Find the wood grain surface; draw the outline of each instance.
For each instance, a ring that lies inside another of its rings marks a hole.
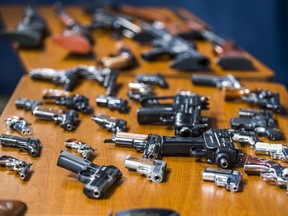
[[[165,181],[157,184],[150,181],[136,172],[127,170],[124,166],[124,159],[128,155],[142,156],[133,149],[117,147],[113,144],[104,144],[103,139],[112,137],[112,134],[94,123],[88,115],[80,114],[81,122],[75,132],[67,132],[52,122],[39,121],[29,112],[18,109],[13,105],[17,98],[41,99],[43,90],[50,88],[61,88],[50,83],[31,80],[28,76],[24,75],[10,99],[0,118],[0,133],[19,135],[15,132],[8,131],[4,123],[4,118],[13,115],[22,116],[32,123],[33,136],[40,139],[43,147],[41,157],[32,159],[26,152],[20,152],[16,149],[0,148],[0,155],[9,155],[22,160],[33,162],[32,168],[33,172],[28,181],[21,181],[14,172],[0,170],[1,185],[0,190],[0,199],[17,199],[25,202],[28,207],[27,215],[107,215],[111,212],[115,213],[120,210],[135,208],[149,208],[154,207],[174,209],[183,216],[199,215],[287,215],[288,209],[286,191],[275,185],[269,185],[257,176],[249,176],[245,174],[243,168],[237,168],[243,175],[242,188],[240,192],[233,193],[217,186],[212,182],[203,182],[201,172],[205,167],[218,167],[191,157],[164,157],[168,169]],[[121,86],[118,96],[127,99],[128,83],[134,80],[134,75],[138,73],[153,73],[160,72],[166,76],[169,84],[169,89],[154,88],[155,92],[158,96],[174,95],[180,90],[190,90],[210,98],[210,110],[203,111],[203,116],[209,117],[212,128],[229,128],[229,121],[231,117],[236,117],[239,108],[251,107],[247,104],[225,102],[223,92],[215,88],[194,86],[190,80],[191,73],[180,72],[172,70],[168,67],[168,61],[148,63],[140,59],[140,52],[151,47],[142,47],[133,41],[124,38],[138,58],[141,67],[121,72],[118,81]],[[84,184],[78,181],[75,174],[56,165],[61,150],[65,149],[64,142],[66,138],[78,138],[96,148],[96,156],[92,163],[103,165],[116,165],[124,175],[121,180],[104,198],[95,200],[87,198],[83,192]],[[91,58],[71,56],[65,50],[55,46],[49,37],[45,42],[45,49],[39,51],[25,50],[19,50],[19,55],[27,71],[33,68],[42,67],[48,67],[60,69],[76,66],[80,64],[95,65],[96,61],[114,51],[114,42],[105,32],[95,33],[96,43],[94,50],[97,55]],[[84,95],[89,98],[95,114],[102,113],[128,120],[129,132],[144,134],[154,133],[161,135],[173,135],[173,130],[164,126],[138,125],[136,115],[137,109],[141,106],[129,99],[129,103],[132,107],[129,114],[121,114],[116,111],[111,111],[107,108],[95,106],[95,98],[101,94],[105,94],[105,89],[92,81],[84,81],[73,91]],[[258,69],[256,72],[231,72],[244,80],[270,80],[274,76],[273,72],[246,52]],[[243,81],[244,85],[250,87],[259,87],[280,93],[282,103],[287,111],[288,105],[288,100],[286,88],[280,84],[257,81]],[[22,18],[22,8],[6,6],[0,8],[1,15],[7,28],[13,28]],[[38,9],[46,20],[53,34],[61,33],[63,29],[62,23],[58,19],[51,7],[43,6]],[[77,20],[84,24],[89,24],[89,17],[84,15],[80,7],[67,7],[67,12]],[[281,130],[287,134],[288,130],[288,116],[275,115]],[[201,52],[212,57],[212,46],[205,42],[198,42],[197,46]],[[223,71],[216,65],[212,63],[213,72],[208,72],[204,74],[226,75],[228,71]],[[246,154],[254,154],[253,150],[246,146],[235,145]],[[287,140],[280,143],[288,144]]]
[[[17,115],[22,116],[32,123],[33,135],[41,140],[43,147],[41,158],[31,158],[25,153],[20,153],[17,149],[0,148],[0,155],[9,155],[24,160],[33,162],[32,168],[33,172],[29,181],[21,181],[14,172],[0,171],[1,180],[0,199],[18,199],[24,201],[28,206],[27,215],[108,215],[109,211],[115,211],[132,208],[157,207],[175,209],[183,215],[202,215],[206,214],[219,215],[286,215],[288,209],[286,191],[274,185],[269,185],[257,176],[247,176],[241,167],[236,169],[243,173],[242,191],[234,193],[227,191],[223,188],[218,187],[212,182],[204,182],[201,177],[201,172],[204,168],[217,166],[201,162],[196,162],[196,158],[184,157],[163,157],[168,165],[168,173],[166,179],[163,183],[156,184],[135,172],[127,170],[124,166],[124,159],[128,154],[142,156],[133,149],[116,147],[112,144],[104,144],[102,139],[109,138],[113,135],[92,122],[89,115],[81,115],[82,122],[75,132],[66,132],[52,122],[46,122],[38,121],[31,113],[15,108],[14,101],[20,97],[35,99],[40,99],[44,89],[56,87],[53,84],[35,81],[24,75],[0,119],[0,133],[18,134],[10,131],[3,124],[4,118],[10,115]],[[93,162],[100,165],[107,165],[112,164],[118,167],[123,173],[122,179],[112,191],[102,199],[95,200],[87,198],[83,192],[84,185],[76,179],[76,175],[67,170],[56,166],[57,159],[61,150],[65,149],[63,141],[67,138],[78,138],[96,148],[96,157]],[[250,107],[245,103],[232,103],[224,102],[223,93],[218,89],[193,86],[188,79],[178,79],[168,78],[170,88],[166,90],[155,88],[156,95],[174,95],[179,89],[183,89],[197,92],[201,95],[210,97],[210,110],[203,112],[203,116],[210,117],[213,128],[228,128],[230,117],[237,116],[237,112],[240,107]],[[154,133],[161,135],[172,135],[174,131],[163,126],[139,125],[136,119],[136,111],[139,105],[129,100],[132,109],[129,114],[121,114],[95,105],[95,98],[100,94],[104,94],[105,90],[96,83],[85,81],[74,91],[89,96],[90,103],[95,109],[95,113],[103,113],[128,120],[129,132],[145,134]],[[281,101],[287,110],[288,104],[287,93],[285,87],[274,83],[263,83],[259,82],[258,85],[265,89],[270,89],[281,94]],[[118,83],[124,84],[118,95],[127,99],[128,83],[134,78],[121,76]],[[279,122],[280,129],[287,134],[288,117],[275,115]],[[255,154],[248,146],[242,147],[236,144],[246,154]],[[248,87],[255,83],[244,82]]]
[[[45,48],[41,50],[19,50],[19,54],[24,66],[28,71],[34,68],[41,67],[46,67],[50,68],[63,69],[76,66],[80,64],[85,64],[94,65],[103,57],[115,52],[115,40],[112,39],[107,32],[99,30],[93,36],[96,42],[93,48],[94,55],[86,56],[82,56],[82,57],[69,54],[67,51],[53,43],[51,37],[48,37],[45,42]],[[196,46],[200,53],[210,58],[211,64],[211,70],[202,73],[214,75],[226,75],[227,73],[231,73],[237,77],[242,79],[255,80],[272,80],[274,76],[274,72],[262,63],[246,52],[244,54],[247,58],[251,59],[256,69],[255,71],[240,71],[222,70],[215,62],[215,57],[213,53],[213,47],[210,43],[203,41],[197,41]],[[136,56],[140,66],[125,72],[125,74],[132,75],[141,72],[150,73],[161,72],[170,77],[189,77],[193,72],[187,72],[179,71],[169,68],[170,59],[165,58],[160,61],[147,62],[140,57],[142,51],[146,51],[151,49],[150,45],[143,46],[136,42],[126,38],[124,38],[125,43],[131,48]],[[12,29],[23,19],[23,8],[19,6],[1,6],[0,11],[3,21],[7,29]],[[50,30],[51,34],[61,34],[64,28],[62,23],[55,14],[51,6],[40,6],[38,10],[47,22]],[[81,6],[68,6],[64,8],[73,18],[82,24],[90,24],[90,17],[84,14]],[[165,8],[152,8],[158,13],[168,17],[172,20],[176,20],[176,18],[171,11]],[[147,11],[147,6],[143,8]]]

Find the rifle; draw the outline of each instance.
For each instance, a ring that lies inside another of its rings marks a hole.
[[[85,184],[84,189],[84,194],[90,198],[99,198],[103,197],[103,194],[107,192],[115,183],[121,179],[122,175],[121,171],[116,167],[111,165],[107,166],[102,166],[94,164],[91,162],[82,158],[76,156],[66,151],[62,150],[58,158],[57,166],[67,169],[77,174],[77,179]]]
[[[207,129],[208,125],[207,123],[207,118],[202,118],[201,113],[202,109],[208,109],[209,101],[207,97],[200,96],[195,93],[183,91],[174,96],[153,97],[153,96],[143,99],[142,103],[143,107],[139,108],[137,111],[137,119],[139,124],[154,124],[173,125],[174,129],[175,135],[186,136],[195,136],[202,134],[203,130]],[[158,101],[165,100],[169,100],[170,98],[174,102],[163,104]]]
[[[171,68],[186,71],[208,70],[209,65],[211,61],[206,57],[199,53],[195,48],[194,44],[190,43],[184,39],[170,34],[165,29],[156,27],[152,25],[142,22],[142,27],[143,25],[144,30],[151,32],[155,37],[155,38],[152,42],[153,49],[149,51],[145,51],[141,53],[142,58],[148,61],[152,61],[162,56],[167,55],[174,59],[169,65]]]
[[[18,24],[14,30],[7,30],[1,31],[0,36],[2,38],[8,41],[13,43],[17,43],[21,48],[40,48],[43,46],[43,42],[45,37],[48,36],[49,32],[47,25],[43,18],[37,13],[36,8],[31,5],[31,3],[28,3],[24,10],[24,18],[22,22]]]
[[[244,51],[236,45],[233,41],[225,39],[213,31],[212,31],[210,27],[201,20],[193,15],[192,13],[183,8],[179,8],[177,9],[173,8],[172,10],[176,16],[182,20],[189,28],[190,32],[197,31],[198,35],[209,42],[214,46],[214,54],[217,56],[215,60],[216,64],[217,64],[225,70],[253,70],[255,69],[252,62],[249,58],[245,56]],[[194,34],[189,33],[182,34],[185,38],[190,37],[191,40]]]
[[[60,35],[53,35],[52,39],[54,43],[69,51],[70,53],[81,54],[83,55],[88,54],[92,51],[92,47],[94,43],[92,38],[91,36],[91,32],[88,27],[85,27],[80,24],[72,18],[69,14],[65,12],[63,5],[59,2],[57,2],[54,6],[56,12],[60,20],[62,21],[66,28],[62,34]]]
[[[256,88],[238,88],[238,89],[227,87],[224,89],[225,99],[227,101],[233,101],[238,100],[246,102],[250,104],[254,104],[259,106],[261,108],[267,108],[279,113],[283,110],[283,108],[280,102],[280,97],[279,93],[273,93],[272,91],[268,90],[264,90]]]
[[[198,137],[180,137],[160,136],[156,134],[152,134],[146,135],[121,132],[117,132],[111,139],[105,139],[104,143],[115,143],[116,146],[134,148],[138,151],[143,152],[143,157],[150,159],[159,159],[163,156],[190,156],[198,158],[206,158],[207,163],[212,163],[224,168],[233,167],[241,163],[243,156],[242,151],[235,148],[232,138],[232,136],[227,130],[213,129],[209,129],[208,131],[204,132],[202,136]]]

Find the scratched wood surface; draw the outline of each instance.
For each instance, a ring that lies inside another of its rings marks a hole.
[[[95,65],[101,58],[114,52],[115,48],[115,41],[111,38],[107,32],[100,31],[96,31],[93,36],[96,42],[93,48],[94,55],[81,57],[69,54],[67,51],[56,45],[52,41],[50,36],[45,41],[45,48],[41,50],[19,50],[19,54],[24,66],[28,72],[32,68],[43,67],[47,67],[59,69],[76,66],[80,64],[84,64]],[[231,73],[237,77],[242,79],[255,80],[272,80],[274,76],[274,72],[247,52],[243,53],[247,58],[251,59],[256,69],[255,71],[240,71],[222,70],[215,62],[215,57],[213,53],[213,48],[210,43],[203,41],[196,42],[196,46],[200,53],[208,57],[211,61],[211,70],[202,73],[214,75],[226,75],[227,73]],[[141,59],[140,55],[142,51],[152,49],[149,45],[143,46],[132,40],[125,38],[123,39],[135,54],[139,63],[139,66],[131,70],[122,72],[129,76],[140,72],[152,73],[161,72],[170,77],[189,77],[193,72],[187,72],[179,71],[169,68],[170,59],[163,59],[160,61],[148,62]],[[3,22],[6,25],[7,29],[12,29],[23,19],[23,8],[15,6],[1,6],[0,11]],[[39,6],[39,12],[46,20],[52,34],[60,34],[63,30],[63,25],[56,15],[52,8],[48,6]],[[82,24],[90,24],[90,17],[84,14],[81,6],[67,6],[65,9],[70,15]],[[168,18],[172,21],[177,19],[173,13],[169,9],[163,8],[152,8],[156,12]],[[147,6],[142,9],[147,11]]]
[[[244,173],[243,168],[236,168],[243,173],[242,191],[234,193],[218,187],[212,182],[204,182],[201,177],[201,172],[204,168],[217,166],[201,162],[196,162],[196,158],[186,157],[163,157],[168,165],[168,173],[165,181],[161,183],[153,183],[136,172],[127,170],[124,166],[124,159],[128,154],[142,156],[133,149],[117,147],[112,144],[104,144],[103,139],[110,138],[113,134],[101,128],[92,121],[89,115],[81,115],[81,123],[75,132],[66,132],[52,122],[37,121],[31,113],[15,108],[14,104],[15,98],[23,97],[33,99],[41,99],[43,89],[54,88],[53,84],[31,80],[28,76],[23,76],[15,91],[0,118],[0,133],[17,134],[8,130],[3,123],[5,117],[12,115],[24,116],[32,124],[33,136],[40,139],[43,147],[41,156],[37,158],[32,158],[25,153],[21,153],[16,149],[0,148],[0,155],[9,155],[19,159],[33,162],[32,168],[33,172],[28,181],[21,181],[15,173],[1,170],[0,175],[1,182],[0,193],[0,199],[18,199],[24,201],[28,206],[27,215],[107,215],[111,211],[115,212],[124,209],[157,207],[173,209],[184,215],[287,215],[287,197],[284,190],[274,185],[270,185],[261,180],[259,176],[249,176]],[[83,140],[97,149],[95,158],[93,162],[100,165],[107,165],[112,164],[118,167],[123,173],[123,177],[116,187],[102,199],[95,200],[87,198],[83,192],[83,184],[76,179],[76,175],[67,170],[56,166],[57,159],[61,150],[64,149],[64,139],[73,137]],[[232,103],[224,102],[223,94],[219,89],[194,86],[189,79],[178,79],[168,78],[169,89],[164,90],[159,88],[155,88],[156,95],[174,95],[179,89],[194,91],[204,96],[210,97],[210,110],[203,111],[203,116],[210,117],[213,128],[228,128],[230,117],[237,116],[237,112],[240,107],[250,107],[245,103]],[[99,94],[104,94],[105,90],[96,83],[84,81],[73,91],[89,96],[91,106],[95,109],[94,114],[103,113],[128,120],[129,132],[145,134],[154,133],[161,135],[173,135],[173,131],[163,126],[138,125],[136,118],[136,110],[140,106],[129,99],[132,108],[129,114],[122,114],[110,111],[106,108],[96,106],[95,99]],[[287,93],[284,86],[273,83],[257,82],[260,87],[280,93],[282,104],[288,109]],[[123,85],[119,92],[120,97],[127,98],[128,82],[133,80],[133,77],[121,76],[118,81]],[[288,130],[288,121],[287,116],[275,115],[279,122],[280,129],[287,134]],[[254,154],[253,150],[246,146],[242,147],[237,145],[246,154]],[[257,85],[254,83],[244,82],[246,86]],[[282,142],[288,144],[287,140]]]

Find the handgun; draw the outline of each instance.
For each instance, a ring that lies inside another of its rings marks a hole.
[[[107,107],[111,110],[116,110],[120,112],[121,113],[125,113],[129,112],[130,108],[126,99],[120,98],[113,96],[107,96],[101,95],[96,98],[96,102],[98,106]]]
[[[280,144],[272,144],[261,142],[256,142],[254,146],[255,153],[258,154],[270,155],[272,159],[279,159],[285,162],[288,162],[288,146]]]
[[[283,108],[280,102],[280,97],[279,93],[273,93],[272,91],[268,90],[264,90],[256,88],[238,88],[238,89],[226,87],[224,90],[224,94],[226,102],[227,101],[236,101],[238,100],[246,102],[250,104],[254,104],[262,108],[270,109],[276,112],[280,113],[283,109]]]
[[[137,120],[139,124],[150,124],[169,125],[174,126],[175,135],[180,136],[190,136],[199,135],[208,128],[207,119],[201,116],[202,109],[203,110],[209,109],[209,98],[201,96],[196,93],[188,91],[181,91],[174,96],[154,96],[147,97],[142,100],[142,107],[137,110]],[[173,101],[169,103],[164,103],[167,101],[169,102],[169,100]]]
[[[199,158],[205,158],[208,163],[216,164],[223,168],[233,167],[241,163],[242,163],[243,155],[241,150],[235,148],[231,135],[227,130],[208,129],[201,137],[193,137],[161,136],[154,134],[150,134],[146,135],[142,134],[137,134],[122,132],[118,132],[108,139],[103,140],[106,143],[115,143],[116,146],[134,148],[138,151],[143,153],[143,158],[154,159],[159,159],[163,156],[187,156]]]
[[[73,110],[68,110],[64,112],[62,109],[52,108],[44,106],[37,106],[33,111],[33,115],[37,117],[37,118],[41,120],[45,120],[54,121],[55,123],[61,125],[59,126],[65,130],[70,131],[77,129],[76,128],[80,122],[77,111]]]
[[[165,78],[162,74],[158,73],[156,74],[137,74],[136,77],[136,81],[140,83],[143,83],[151,85],[156,85],[162,88],[168,88],[168,84],[165,79]]]
[[[133,100],[137,102],[142,102],[143,99],[147,97],[153,96],[154,95],[153,88],[149,85],[147,84],[134,81],[133,82],[129,82],[128,87],[129,85],[129,90],[127,94],[128,97]]]
[[[162,182],[164,177],[167,164],[162,160],[155,160],[144,158],[136,157],[129,155],[125,158],[125,167],[129,169],[134,170],[141,174],[145,175],[149,180],[155,183]]]
[[[103,166],[97,165],[91,162],[80,157],[78,157],[66,151],[62,150],[58,158],[57,162],[57,166],[61,167],[70,171],[77,174],[77,179],[81,182],[85,184],[84,189],[84,193],[87,197],[96,199],[103,197],[106,192],[121,179],[122,175],[121,171],[116,167],[112,165],[107,166]]]
[[[15,106],[20,109],[24,109],[25,110],[30,111],[32,112],[36,106],[44,105],[43,104],[43,102],[38,100],[34,100],[23,98],[17,98],[15,102]]]
[[[11,130],[15,130],[21,134],[24,135],[31,135],[32,133],[31,129],[29,127],[31,124],[22,117],[16,116],[15,115],[7,118],[5,118],[5,123],[7,127]]]
[[[86,114],[91,114],[93,111],[92,107],[89,106],[89,99],[83,95],[79,94],[71,94],[71,93],[64,90],[52,89],[47,89],[43,91],[43,99],[52,101],[51,100],[57,105],[64,106],[70,109],[76,110],[82,112]]]
[[[244,166],[244,170],[247,174],[258,175],[265,181],[269,183],[270,182],[274,183],[280,187],[280,188],[284,188],[288,190],[288,168],[283,166],[280,164],[274,161],[269,160],[250,155],[248,155],[245,162]],[[288,191],[287,190],[286,195],[288,195]]]
[[[14,136],[6,134],[1,134],[0,137],[0,145],[4,147],[17,148],[19,148],[20,151],[27,151],[29,155],[30,155],[33,157],[39,157],[41,152],[41,141],[37,138],[28,138],[16,136]]]
[[[196,85],[211,86],[216,87],[221,89],[226,87],[241,88],[242,86],[241,82],[235,78],[232,74],[229,74],[225,76],[219,76],[205,75],[193,74],[191,77],[191,79],[192,83]]]
[[[238,112],[239,116],[238,118],[231,118],[230,121],[231,128],[236,129],[243,129],[247,131],[253,131],[258,134],[257,135],[261,136],[265,136],[270,140],[283,140],[284,136],[278,128],[278,125],[276,120],[273,116],[273,115],[272,111],[268,110],[260,110],[250,109],[240,108]]]
[[[225,189],[232,192],[236,192],[239,190],[239,186],[241,182],[242,176],[242,175],[239,171],[233,170],[227,170],[212,168],[205,168],[202,172],[202,179],[208,181],[213,181],[215,182],[217,186],[227,188]]]
[[[81,154],[81,156],[85,159],[89,159],[90,155],[97,149],[91,147],[90,145],[80,140],[73,138],[68,138],[67,140],[66,138],[64,145],[69,149],[73,149],[77,151],[77,153]]]
[[[3,156],[0,156],[0,167],[6,168],[13,171],[17,172],[18,176],[19,174],[20,179],[25,180],[27,176],[28,176],[30,171],[29,172],[30,167],[32,164],[31,162],[27,162],[19,160],[13,157],[5,155],[1,155]]]
[[[99,125],[104,128],[114,133],[116,132],[129,130],[128,129],[127,124],[127,121],[122,119],[118,119],[114,117],[109,116],[104,114],[98,114],[96,115],[91,117],[92,120]]]

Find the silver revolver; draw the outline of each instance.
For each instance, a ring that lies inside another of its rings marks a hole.
[[[69,149],[74,149],[78,152],[77,153],[81,154],[84,159],[88,159],[92,153],[93,152],[97,149],[93,148],[89,145],[80,140],[73,138],[68,138],[67,140],[66,138],[64,145]]]
[[[279,186],[280,188],[284,188],[287,189],[286,194],[287,196],[288,194],[288,168],[283,166],[277,162],[254,156],[248,155],[246,159],[246,161],[244,165],[244,171],[248,174],[260,175],[261,178],[267,182],[272,182]]]
[[[132,170],[136,170],[138,173],[143,174],[151,181],[155,183],[158,183],[163,181],[164,176],[167,164],[162,160],[151,160],[151,159],[135,157],[128,155],[125,159],[125,167]]]
[[[107,130],[112,132],[115,133],[121,131],[125,131],[128,129],[127,125],[127,121],[122,119],[118,119],[114,117],[103,114],[98,114],[90,118],[96,123],[102,127],[107,129]]]
[[[19,160],[13,157],[5,155],[4,155],[0,157],[0,167],[4,167],[10,169],[8,170],[16,171],[19,175],[20,179],[24,180],[27,176],[29,173],[30,166],[33,164],[31,162],[27,162]]]
[[[7,118],[5,118],[5,123],[7,127],[11,130],[15,130],[19,132],[20,134],[25,135],[31,135],[32,133],[29,127],[30,123],[27,122],[24,118],[17,116],[14,115]]]
[[[288,146],[280,144],[272,144],[261,142],[257,142],[254,146],[255,153],[258,154],[262,154],[269,155],[274,159],[279,159],[285,162],[288,162]]]
[[[242,174],[238,171],[234,170],[228,170],[213,168],[207,168],[202,171],[202,179],[208,181],[213,181],[220,187],[224,187],[229,191],[235,192],[239,190],[239,186],[242,178]]]

